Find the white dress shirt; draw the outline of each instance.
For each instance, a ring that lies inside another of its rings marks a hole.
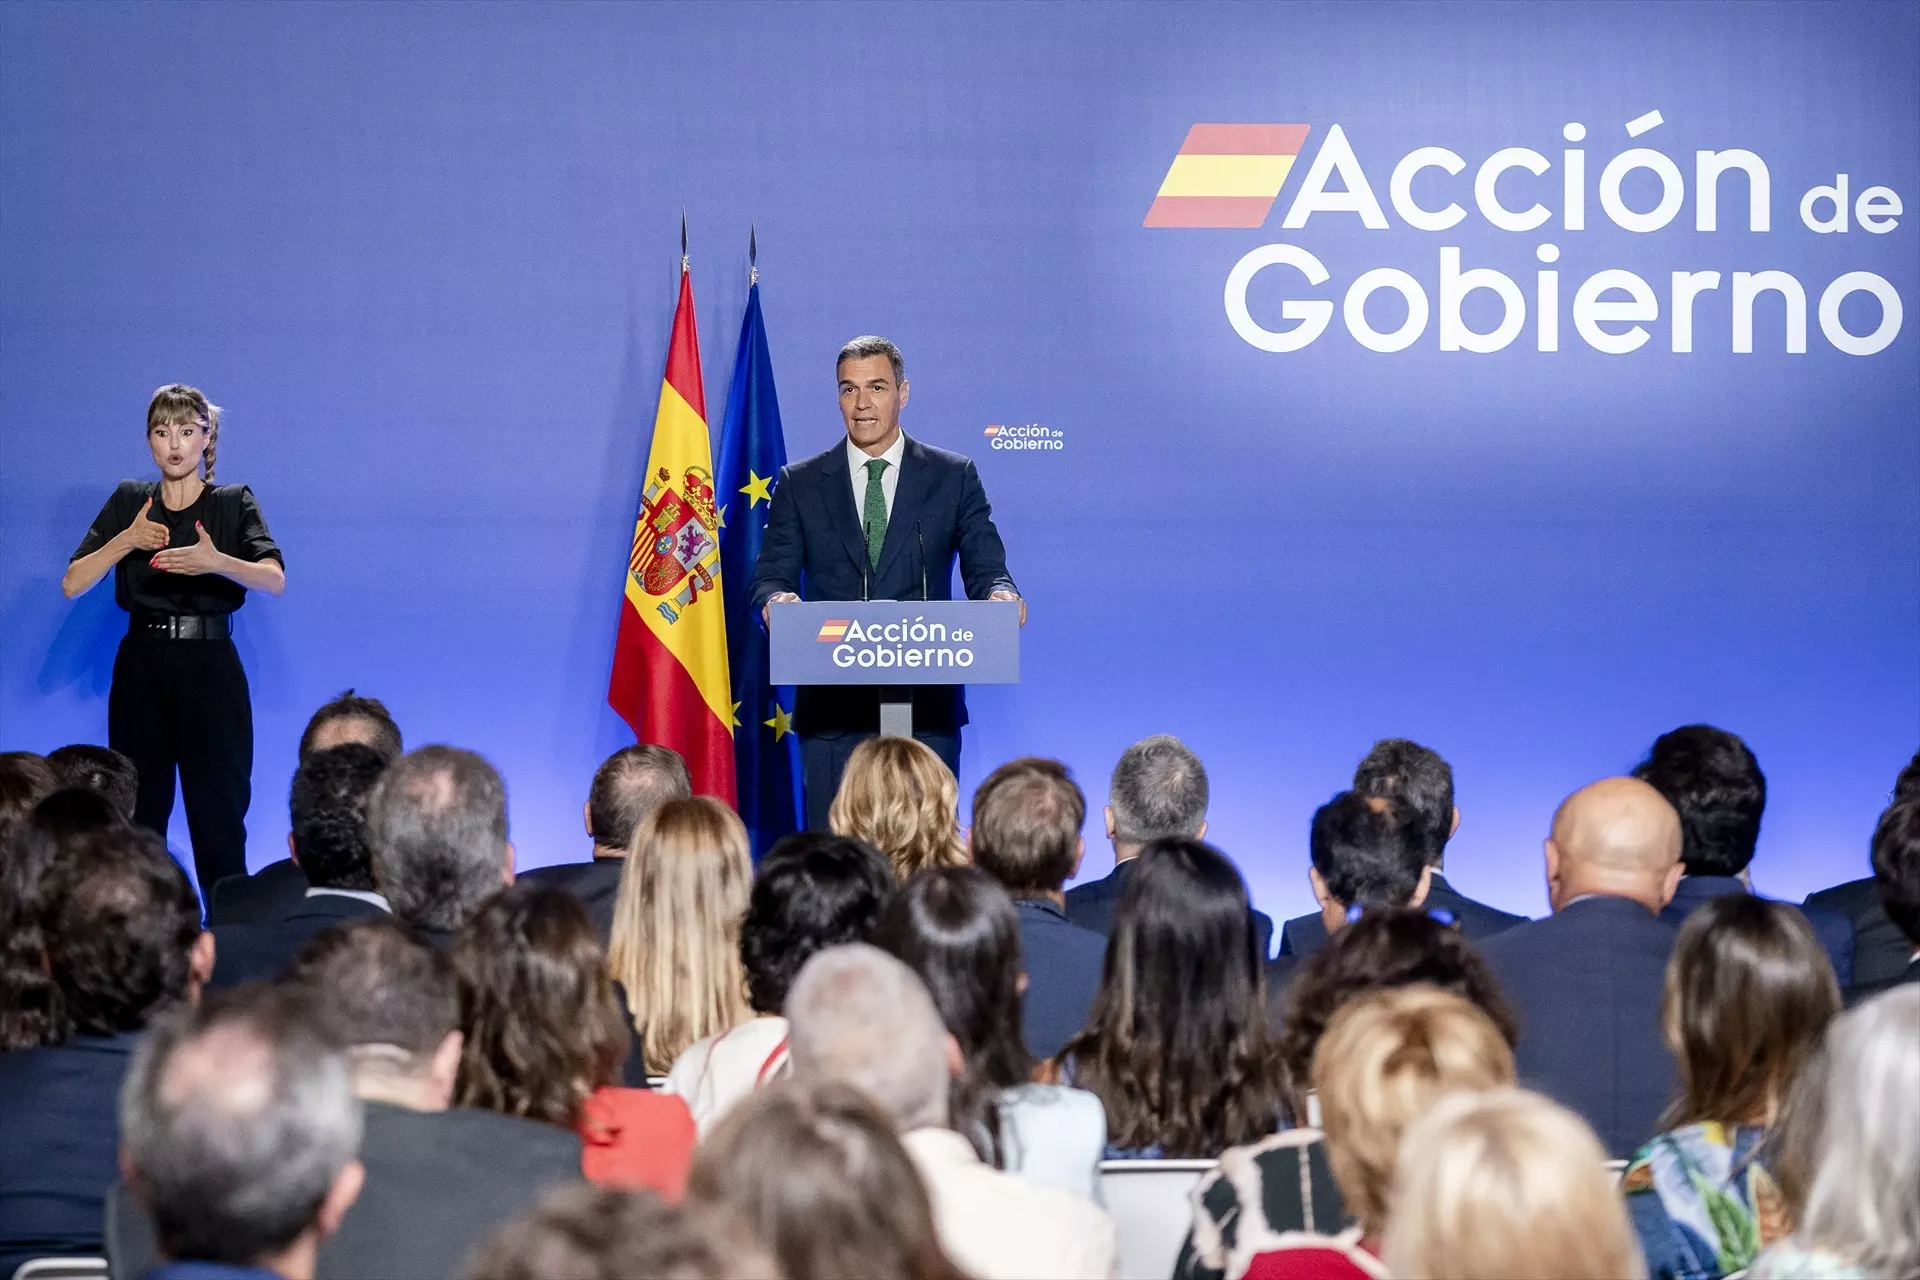
[[[983,1280],[1107,1280],[1117,1274],[1118,1261],[1115,1226],[1104,1210],[1085,1198],[1032,1183],[1019,1176],[993,1169],[982,1162],[967,1139],[952,1130],[927,1128],[905,1133],[901,1140],[926,1185],[942,1247],[963,1270]]]
[[[876,456],[868,454],[853,443],[849,436],[845,444],[849,463],[852,492],[856,516],[864,520],[868,475],[866,464]],[[881,482],[886,512],[891,517],[906,440],[904,432],[900,432],[887,450],[877,457],[888,463],[882,473]]]

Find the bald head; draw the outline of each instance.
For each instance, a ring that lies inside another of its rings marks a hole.
[[[1594,894],[1628,897],[1658,911],[1671,896],[1680,871],[1681,833],[1678,814],[1656,789],[1636,778],[1614,777],[1595,782],[1570,795],[1557,810],[1547,848],[1550,893],[1556,909],[1575,897]]]

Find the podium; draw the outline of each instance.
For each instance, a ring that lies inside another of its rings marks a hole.
[[[770,682],[777,685],[869,685],[880,689],[880,733],[885,736],[912,737],[912,685],[1011,684],[1019,681],[1020,604],[1016,601],[912,600],[908,601],[808,601],[772,603],[769,610]]]

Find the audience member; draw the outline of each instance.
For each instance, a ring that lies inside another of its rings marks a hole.
[[[610,942],[616,901],[625,860],[636,829],[647,816],[668,800],[691,796],[690,774],[683,758],[670,748],[651,743],[624,748],[607,758],[594,773],[584,811],[585,832],[593,847],[589,861],[556,864],[520,872],[519,878],[566,889],[580,899],[586,907],[604,946]]]
[[[1788,1227],[1775,1183],[1755,1156],[1792,1083],[1840,1006],[1840,994],[1818,940],[1795,909],[1747,894],[1706,901],[1681,927],[1667,972],[1662,1014],[1665,1035],[1679,1065],[1680,1095],[1663,1117],[1664,1130],[1636,1154],[1626,1169],[1621,1188],[1654,1280],[1714,1280],[1744,1268]]]
[[[516,885],[493,896],[467,921],[453,948],[463,1037],[455,1096],[459,1104],[542,1121],[579,1134],[583,1141],[582,1173],[596,1184],[651,1188],[677,1199],[683,1190],[696,1128],[680,1098],[613,1086],[628,1049],[628,1035],[601,950],[583,906],[566,891],[539,885]]]
[[[1375,990],[1422,984],[1461,996],[1485,1013],[1512,1047],[1518,1040],[1518,1023],[1491,970],[1477,950],[1455,927],[1443,924],[1419,909],[1403,908],[1368,913],[1350,927],[1339,929],[1328,945],[1305,959],[1290,989],[1278,1041],[1280,1059],[1286,1070],[1289,1107],[1297,1123],[1318,1123],[1310,1091],[1312,1062],[1324,1032],[1340,1009],[1355,998]]]
[[[1879,995],[1837,1018],[1794,1088],[1781,1129],[1786,1142],[1776,1165],[1795,1229],[1791,1238],[1767,1249],[1748,1272],[1752,1280],[1863,1280],[1920,1275],[1920,985],[1909,984]]]
[[[324,929],[300,949],[283,985],[309,1006],[317,1030],[346,1053],[365,1118],[360,1157],[366,1173],[361,1195],[320,1250],[317,1280],[355,1280],[384,1274],[418,1280],[455,1280],[466,1257],[497,1227],[533,1205],[550,1189],[579,1180],[582,1146],[577,1136],[536,1120],[451,1105],[463,1040],[457,1025],[458,999],[450,960],[390,917],[378,914]],[[151,1224],[118,1196],[108,1246],[116,1275],[140,1276],[155,1258]]]
[[[950,1126],[968,1138],[983,1161],[1038,1184],[1097,1199],[1098,1165],[1106,1144],[1105,1113],[1098,1099],[1081,1090],[1031,1081],[1034,1061],[1021,1034],[1021,989],[1028,981],[1022,967],[1021,921],[1014,901],[988,873],[976,867],[930,869],[908,880],[874,928],[873,943],[906,963],[926,985],[944,1024],[959,1047],[962,1063],[950,1086]]]
[[[1920,790],[1912,796],[1888,807],[1877,824],[1872,843],[1872,861],[1882,914],[1906,947],[1907,961],[1905,967],[1878,981],[1858,984],[1848,995],[1851,1003],[1859,1003],[1891,987],[1920,983]]]
[[[1253,944],[1247,895],[1239,873],[1225,855],[1198,840],[1161,839],[1146,846],[1124,892],[1105,959],[1102,984],[1085,1029],[1065,1046],[1059,1060],[1063,1082],[1090,1090],[1103,1101],[1108,1123],[1110,1157],[1212,1158],[1227,1147],[1255,1142],[1279,1128],[1285,1112],[1285,1077],[1274,1050],[1264,1003],[1262,967]]]
[[[1682,873],[1680,821],[1672,806],[1651,786],[1633,778],[1608,778],[1577,791],[1559,806],[1543,850],[1552,915],[1483,940],[1480,948],[1518,1012],[1522,1030],[1517,1052],[1520,1081],[1581,1114],[1614,1157],[1627,1157],[1655,1133],[1659,1116],[1675,1092],[1675,1064],[1660,1027],[1660,1003],[1676,932],[1656,914],[1670,899]]]
[[[372,748],[388,763],[403,754],[403,735],[385,705],[378,700],[359,696],[350,688],[313,712],[299,743],[299,762],[303,762],[316,752],[354,743]],[[208,896],[209,925],[272,922],[298,906],[310,884],[296,862],[289,858],[274,862],[249,875],[230,875],[217,880]]]
[[[451,947],[455,933],[487,898],[513,879],[513,848],[508,839],[507,799],[503,781],[493,766],[475,752],[430,744],[390,762],[367,800],[365,827],[377,888],[395,915],[413,925],[437,946]]]
[[[1445,847],[1460,826],[1452,768],[1437,752],[1406,739],[1391,738],[1378,741],[1356,768],[1351,788],[1362,796],[1392,798],[1411,808],[1431,873],[1424,906],[1448,912],[1469,938],[1487,937],[1525,921],[1525,917],[1507,913],[1465,897],[1450,886],[1443,873]],[[1283,954],[1309,954],[1325,942],[1329,934],[1321,913],[1316,912],[1285,922],[1280,949]]]
[[[803,968],[788,999],[795,1075],[806,1081],[838,1080],[865,1089],[899,1128],[904,1145],[927,1188],[942,1247],[963,1269],[983,1280],[1052,1277],[1101,1277],[1113,1274],[1116,1235],[1110,1219],[1089,1200],[1032,1183],[984,1164],[968,1139],[951,1128],[949,1077],[965,1067],[923,984],[903,963],[868,945],[854,944],[820,952]]]
[[[300,1004],[268,987],[254,986],[158,1020],[135,1055],[120,1102],[125,1167],[131,1188],[152,1217],[161,1251],[171,1261],[145,1273],[152,1280],[251,1280],[264,1274],[291,1280],[313,1280],[320,1242],[336,1230],[361,1189],[364,1171],[357,1158],[363,1119],[345,1058],[315,1031]]]
[[[1400,1280],[1638,1280],[1647,1275],[1626,1216],[1603,1163],[1604,1151],[1587,1125],[1569,1111],[1540,1096],[1516,1088],[1457,1094],[1441,1100],[1410,1127],[1399,1148],[1381,1257],[1391,1275]]]
[[[20,751],[0,752],[0,830],[28,814],[43,798],[60,788],[59,778],[45,758],[35,753]]]
[[[553,1192],[539,1206],[503,1227],[476,1257],[466,1274],[470,1280],[783,1280],[773,1260],[750,1233],[742,1234],[724,1212],[667,1205],[650,1194],[587,1186],[571,1186]]]
[[[1311,820],[1309,883],[1319,907],[1323,933],[1329,937],[1369,910],[1424,906],[1433,874],[1415,810],[1400,800],[1344,791],[1319,808]],[[1268,996],[1272,1010],[1278,1011],[1306,953],[1285,950],[1267,964]],[[1435,913],[1446,924],[1456,923],[1448,912]]]
[[[1848,919],[1853,929],[1854,947],[1851,983],[1858,990],[1899,979],[1906,974],[1917,945],[1890,918],[1883,904],[1878,872],[1872,875],[1815,892],[1805,899],[1806,909],[1835,911]],[[1920,750],[1898,774],[1891,800],[1896,805],[1905,802],[1920,804]]]
[[[627,1007],[640,1038],[647,1075],[664,1075],[691,1045],[750,1019],[740,951],[740,932],[750,895],[753,874],[746,829],[734,811],[721,801],[705,796],[666,801],[638,824],[622,874],[609,953],[610,973],[624,990]]]
[[[1027,960],[1027,984],[1022,999],[1022,1022],[1026,1047],[1034,1058],[1053,1058],[1085,1024],[1099,986],[1107,942],[1105,936],[1069,923],[1064,908],[1064,883],[1075,874],[1083,853],[1084,796],[1062,763],[1028,756],[998,767],[980,785],[974,793],[969,848],[973,861],[1012,894],[1017,908],[1020,949]]]
[[[1106,876],[1066,892],[1066,913],[1070,923],[1110,936],[1119,900],[1139,853],[1149,841],[1164,838],[1205,839],[1209,786],[1206,770],[1196,755],[1176,736],[1161,733],[1136,742],[1122,754],[1112,773],[1104,818],[1107,837],[1114,851],[1115,868]],[[1273,929],[1272,918],[1257,910],[1253,911],[1256,948],[1263,958],[1269,954]]]
[[[753,885],[738,944],[749,1004],[754,1016],[695,1042],[676,1059],[662,1088],[685,1099],[703,1136],[731,1108],[755,1088],[787,1073],[789,1026],[783,1012],[792,981],[809,958],[826,948],[864,939],[894,891],[893,869],[885,858],[859,841],[822,832],[799,832],[784,837],[766,854]]]
[[[273,978],[281,971],[306,940],[328,926],[364,915],[386,913],[389,904],[375,891],[371,854],[367,845],[365,816],[369,796],[388,763],[371,747],[351,743],[315,752],[301,760],[290,789],[289,853],[309,887],[292,907],[270,922],[215,926],[219,958],[211,985],[219,989],[242,981]]]
[[[1755,853],[1766,799],[1766,780],[1753,753],[1739,737],[1708,725],[1688,725],[1662,735],[1632,774],[1656,788],[1678,812],[1681,824],[1683,877],[1661,917],[1676,928],[1699,905],[1718,896],[1752,893],[1749,868]],[[1853,934],[1850,922],[1836,912],[1816,907],[1806,913],[1842,986],[1852,983]]]
[[[829,811],[828,824],[833,833],[861,840],[889,858],[900,881],[927,867],[963,865],[969,860],[957,824],[958,785],[952,773],[934,750],[914,739],[890,736],[865,739],[854,748]]]
[[[80,837],[49,871],[43,885],[43,926],[47,960],[70,1034],[64,1043],[0,1053],[0,1277],[33,1256],[99,1253],[105,1195],[114,1178],[120,1136],[115,1102],[141,1031],[168,1004],[193,1000],[214,966],[213,938],[201,929],[198,899],[187,876],[152,832],[121,825]]]
[[[93,744],[69,744],[49,753],[46,759],[63,788],[76,788],[94,792],[106,798],[124,821],[132,822],[138,789],[138,771],[132,761],[120,752]]]
[[[45,876],[73,843],[91,832],[125,825],[127,821],[105,796],[89,790],[65,789],[48,794],[24,816],[0,831],[0,1052],[62,1043],[70,1033],[58,989],[48,970],[43,926]]]
[[[943,1248],[927,1188],[889,1118],[864,1091],[839,1081],[788,1079],[758,1091],[739,1104],[699,1147],[689,1181],[689,1203],[699,1208],[721,1206],[736,1213],[771,1251],[785,1280],[847,1280],[853,1276],[908,1280],[968,1280]]]

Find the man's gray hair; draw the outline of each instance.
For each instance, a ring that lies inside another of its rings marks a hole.
[[[1809,1065],[1819,1076],[1802,1084],[1818,1088],[1811,1183],[1796,1238],[1806,1246],[1839,1254],[1867,1275],[1920,1275],[1920,1198],[1913,1193],[1920,1180],[1920,986],[1908,984],[1873,998],[1830,1025],[1822,1050]]]
[[[896,386],[904,381],[904,360],[899,348],[892,341],[877,335],[862,335],[849,341],[841,348],[836,360],[836,373],[846,361],[884,355],[889,360]]]
[[[178,1008],[156,1019],[137,1049],[121,1092],[121,1130],[133,1186],[153,1217],[162,1250],[169,1258],[249,1265],[280,1253],[313,1225],[342,1168],[358,1155],[363,1117],[347,1064],[338,1050],[307,1025],[304,1009],[285,992],[251,985],[196,1009]]]
[[[790,1024],[790,1052],[797,1078],[849,1082],[871,1095],[903,1131],[945,1127],[949,1124],[949,1080],[947,1031],[922,980],[900,960],[872,946],[858,943],[821,950],[803,966],[787,997],[785,1012]]]
[[[1115,841],[1125,844],[1143,844],[1158,838],[1195,838],[1206,817],[1209,800],[1207,772],[1198,757],[1176,736],[1163,734],[1148,737],[1127,748],[1112,771],[1109,799],[1114,814]]]
[[[368,799],[366,825],[376,884],[398,917],[422,928],[457,930],[484,900],[501,887],[509,843],[505,786],[498,772],[479,754],[443,745],[430,745],[406,754],[387,768]]]

